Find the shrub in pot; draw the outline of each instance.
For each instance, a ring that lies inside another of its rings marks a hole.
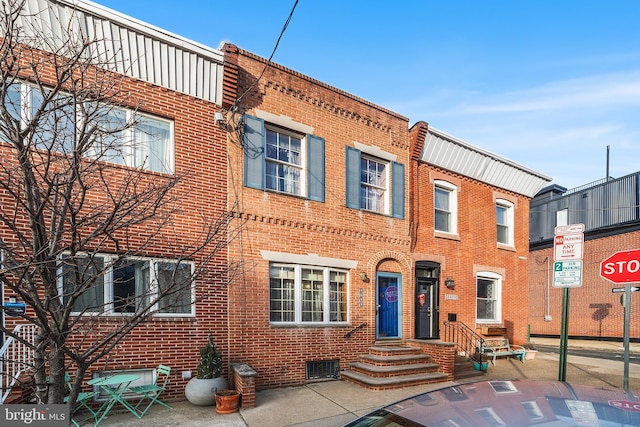
[[[185,396],[190,403],[199,406],[210,406],[215,404],[215,393],[218,391],[227,390],[228,386],[227,382],[222,376],[222,357],[216,348],[212,340],[211,335],[209,335],[206,345],[200,348],[200,359],[197,370],[197,376],[191,379],[187,384],[185,388]]]

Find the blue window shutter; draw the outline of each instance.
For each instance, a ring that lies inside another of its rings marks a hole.
[[[346,149],[346,206],[350,208],[359,209],[361,208],[360,203],[360,168],[361,154],[360,150],[347,146]]]
[[[392,162],[392,217],[404,219],[405,199],[405,184],[404,165],[396,162]]]
[[[244,115],[244,182],[245,186],[258,189],[264,189],[264,185],[265,175],[264,171],[265,157],[265,131],[264,122],[262,119],[248,115]]]
[[[313,135],[307,135],[308,147],[308,199],[321,202],[325,202],[325,171],[324,148],[325,143],[324,139]]]

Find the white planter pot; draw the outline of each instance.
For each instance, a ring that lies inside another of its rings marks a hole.
[[[187,384],[185,388],[185,396],[190,403],[199,406],[210,406],[215,404],[215,395],[216,391],[228,390],[227,381],[222,377],[210,379],[201,379],[194,377]]]

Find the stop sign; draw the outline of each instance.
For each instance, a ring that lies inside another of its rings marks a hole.
[[[618,252],[601,262],[600,269],[600,276],[614,283],[619,283],[640,282],[640,249],[632,250]]]

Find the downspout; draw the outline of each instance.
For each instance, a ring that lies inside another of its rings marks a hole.
[[[550,258],[548,255],[545,260],[547,263],[547,283],[546,304],[546,312],[544,317],[544,321],[551,321],[552,317],[550,313],[550,276],[551,272],[550,265]]]

